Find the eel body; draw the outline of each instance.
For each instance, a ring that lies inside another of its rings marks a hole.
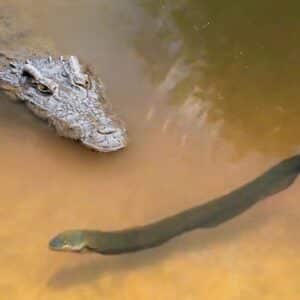
[[[158,246],[179,235],[198,228],[212,228],[232,219],[241,214],[260,201],[289,187],[297,177],[300,171],[300,155],[297,155],[280,162],[258,177],[233,191],[223,196],[214,199],[202,205],[191,208],[177,214],[143,226],[126,229],[118,231],[78,230],[71,230],[60,233],[51,240],[49,244],[50,249],[76,252],[80,252],[86,250],[108,255],[133,252]]]

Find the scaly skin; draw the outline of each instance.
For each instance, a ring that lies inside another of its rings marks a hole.
[[[292,184],[299,174],[300,170],[300,155],[297,155],[281,162],[254,180],[224,196],[212,200],[202,205],[187,210],[170,217],[168,217],[154,223],[139,227],[119,231],[105,232],[93,230],[70,230],[59,234],[50,241],[49,246],[51,250],[76,252],[87,251],[96,252],[104,254],[119,254],[138,251],[144,249],[156,247],[173,238],[186,232],[199,228],[210,228],[215,227],[234,218],[242,213],[258,202],[287,188]]]
[[[97,151],[106,152],[118,150],[125,147],[127,143],[127,139],[126,130],[120,122],[114,119],[109,111],[105,102],[102,84],[89,71],[84,69],[75,55],[68,58],[38,57],[35,56],[24,59],[14,59],[1,54],[5,59],[5,63],[0,69],[0,89],[20,100],[24,102],[29,109],[37,116],[48,121],[56,130],[59,135],[79,141],[84,145]]]

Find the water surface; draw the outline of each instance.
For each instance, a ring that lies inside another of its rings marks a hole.
[[[113,154],[97,154],[56,135],[45,123],[38,120],[21,105],[9,102],[6,96],[0,95],[1,181],[0,235],[2,243],[0,253],[0,297],[11,300],[144,299],[216,299],[220,300],[275,299],[299,299],[300,242],[298,232],[300,221],[299,195],[300,185],[298,181],[289,189],[263,202],[236,219],[213,230],[199,230],[178,238],[159,248],[135,254],[116,257],[106,257],[99,255],[78,255],[50,252],[47,247],[48,241],[55,233],[72,228],[117,229],[144,224],[193,206],[225,193],[253,178],[275,163],[299,151],[299,76],[300,30],[299,5],[297,1],[225,1],[166,1],[126,0],[122,1],[96,0],[58,1],[0,0],[0,39],[5,49],[24,47],[54,51],[64,55],[75,54],[91,65],[103,80],[114,109],[128,125],[130,143],[127,149]]]

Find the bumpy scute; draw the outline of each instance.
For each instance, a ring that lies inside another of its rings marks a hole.
[[[108,110],[101,82],[88,72],[84,70],[77,57],[73,56],[68,58],[38,57],[32,57],[28,59],[21,59],[15,60],[7,57],[6,64],[0,68],[0,89],[6,92],[24,102],[31,111],[37,116],[48,121],[56,130],[59,135],[79,141],[84,145],[97,151],[105,152],[114,151],[125,147],[127,143],[127,137],[126,130],[121,122],[112,117],[112,113]]]

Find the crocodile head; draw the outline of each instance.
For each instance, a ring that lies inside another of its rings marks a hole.
[[[68,58],[35,57],[25,60],[18,60],[8,59],[8,63],[0,69],[0,89],[5,91],[25,103],[28,108],[36,115],[40,118],[47,120],[56,130],[59,135],[79,141],[86,146],[97,151],[106,152],[118,150],[126,146],[126,131],[119,121],[115,120],[110,113],[104,98],[103,89],[101,82],[93,77],[90,72],[82,67],[77,57],[72,56]]]

